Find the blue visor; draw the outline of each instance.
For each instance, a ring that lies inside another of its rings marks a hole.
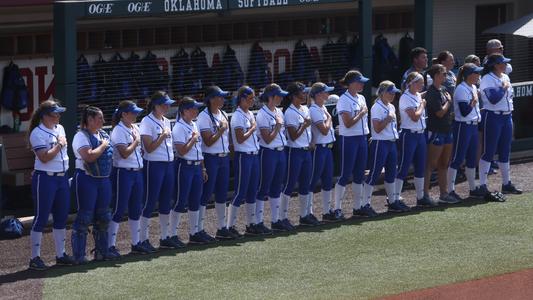
[[[66,109],[67,108],[56,105],[53,105],[53,106],[46,108],[42,110],[41,115],[43,115],[51,113],[62,113],[66,111]]]
[[[311,89],[311,87],[305,87],[303,90],[303,92],[307,94],[310,93]]]
[[[143,109],[139,107],[135,104],[133,104],[121,110],[123,112],[132,112],[136,114],[138,114],[143,111]]]
[[[224,98],[229,96],[230,94],[230,92],[226,91],[224,91],[218,87],[214,86],[216,87],[211,88],[205,96],[206,99],[209,99],[215,97],[222,97]]]
[[[204,104],[196,101],[192,102],[189,102],[180,104],[180,108],[184,110],[194,108],[198,109],[204,106]]]
[[[262,96],[267,98],[272,96],[276,96],[285,97],[289,94],[289,92],[282,90],[280,87],[276,87],[276,88],[270,91],[263,94]]]
[[[471,68],[464,68],[463,73],[465,77],[466,77],[474,73],[479,74],[480,74],[483,69],[482,67],[476,67],[478,66]]]
[[[171,105],[176,102],[175,101],[169,98],[168,95],[165,95],[165,96],[157,98],[152,100],[152,103],[155,105]]]
[[[312,89],[311,88],[310,96],[313,97],[318,94],[324,92],[330,93],[331,92],[334,90],[334,87],[331,87],[326,85],[322,85],[318,88],[314,90]]]
[[[348,85],[354,82],[365,83],[369,81],[369,78],[365,77],[361,75],[362,76],[358,76],[347,82],[344,83],[347,85]]]
[[[387,92],[393,94],[399,93],[402,91],[400,90],[393,85],[389,87],[386,91]]]

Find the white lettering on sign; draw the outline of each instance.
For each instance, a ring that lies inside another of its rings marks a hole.
[[[100,15],[104,14],[104,15],[113,13],[112,12],[112,8],[114,4],[115,3],[97,3],[93,4],[90,4],[88,10],[89,14],[94,15]]]
[[[321,0],[299,0],[300,3],[316,3],[320,1]]]
[[[188,12],[201,11],[218,10],[222,10],[222,5],[221,0],[164,0],[164,8],[165,12]]]
[[[284,6],[288,5],[288,0],[238,0],[238,8],[249,8],[260,7],[279,6]],[[317,1],[315,0],[310,0],[313,1]],[[302,1],[304,0],[299,0]]]
[[[514,89],[514,98],[523,97],[528,97],[533,96],[533,84],[528,84],[530,85],[515,86]]]
[[[146,13],[151,12],[151,8],[152,2],[130,2],[127,7],[128,12],[131,13]]]

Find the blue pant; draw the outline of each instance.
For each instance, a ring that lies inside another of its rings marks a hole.
[[[155,207],[156,202],[159,202],[159,214],[169,214],[171,207],[171,203],[172,193],[174,192],[175,178],[174,162],[145,161],[143,171],[145,191],[144,192],[144,206],[142,212],[142,216],[149,219]]]
[[[126,208],[128,208],[128,218],[132,220],[137,220],[140,218],[142,207],[142,199],[144,192],[144,184],[142,171],[133,171],[122,168],[116,168],[114,167],[112,171],[111,178],[113,194],[112,203],[113,212],[112,217],[113,221],[117,223],[120,221]]]
[[[173,211],[184,213],[189,209],[191,211],[198,211],[204,183],[203,178],[201,165],[188,165],[183,159],[178,159],[177,165],[177,184],[176,188],[177,194],[177,201]]]
[[[381,173],[382,168],[385,167],[385,182],[390,183],[394,182],[397,170],[397,158],[398,158],[396,142],[387,140],[372,140],[370,144],[370,173],[365,182],[373,187],[377,182]]]
[[[312,171],[313,169],[311,152],[308,150],[304,150],[296,148],[290,148],[286,149],[288,161],[287,166],[288,166],[286,179],[285,184],[283,191],[284,194],[289,196],[291,195],[295,185],[298,181],[298,193],[301,195],[306,195],[309,193],[309,189],[311,180]]]
[[[82,170],[76,169],[72,184],[72,186],[76,200],[78,212],[82,211],[95,213],[96,212],[104,210],[109,210],[109,206],[112,198],[112,191],[110,178],[107,177],[103,178],[97,178],[89,176]]]
[[[423,133],[413,133],[407,129],[402,129],[399,139],[400,162],[399,162],[397,178],[403,180],[407,175],[412,162],[414,165],[414,173],[415,177],[420,178],[424,177],[426,158],[427,154],[426,135]]]
[[[350,176],[353,175],[352,181],[357,184],[361,184],[363,182],[365,170],[367,164],[368,154],[368,143],[366,135],[361,135],[357,136],[340,136],[339,140],[341,155],[341,174],[337,184],[345,187],[349,182]]]
[[[508,163],[510,154],[512,137],[513,126],[512,115],[510,114],[507,115],[497,114],[491,111],[483,110],[482,113],[483,133],[484,131],[483,139],[484,141],[482,159],[489,162],[492,160],[497,150],[498,156],[498,161],[504,163]]]
[[[450,167],[454,169],[459,169],[466,157],[466,167],[471,168],[475,168],[477,164],[477,156],[478,134],[478,125],[468,124],[464,122],[459,122],[455,121],[453,129],[454,142],[452,155],[452,159]]]
[[[256,197],[257,200],[264,201],[266,196],[273,198],[279,198],[285,177],[287,164],[286,151],[279,151],[267,148],[261,147],[260,152],[260,177],[259,190]]]
[[[311,178],[310,191],[312,192],[316,186],[319,180],[321,180],[321,184],[322,190],[327,191],[331,190],[333,186],[333,169],[334,165],[333,156],[332,150],[325,145],[318,144],[312,154],[312,164],[313,166]]]
[[[240,152],[235,152],[234,160],[235,172],[235,195],[232,202],[232,205],[238,207],[242,204],[244,198],[247,203],[255,203],[255,198],[257,193],[259,182],[259,155],[248,154]]]
[[[67,176],[50,176],[45,172],[36,170],[32,176],[32,193],[35,212],[35,216],[33,221],[32,230],[36,232],[42,232],[47,223],[49,215],[52,214],[53,218],[53,228],[58,229],[65,229],[70,205],[70,194]]]
[[[206,206],[209,199],[214,191],[215,195],[215,199],[216,203],[226,203],[229,183],[230,171],[230,161],[229,156],[223,157],[219,157],[215,155],[204,153],[204,162],[208,177],[208,181],[204,183],[202,197],[201,195],[200,205]]]

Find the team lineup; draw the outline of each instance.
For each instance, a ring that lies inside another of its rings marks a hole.
[[[92,224],[94,260],[113,260],[121,257],[116,247],[116,238],[121,220],[127,212],[132,253],[146,254],[158,251],[149,237],[150,218],[157,206],[160,226],[159,248],[178,249],[187,245],[177,237],[182,217],[187,214],[188,243],[201,245],[213,242],[296,230],[289,216],[292,192],[298,192],[299,226],[316,226],[324,222],[337,222],[345,219],[342,205],[347,185],[351,183],[353,216],[378,217],[372,205],[373,188],[383,178],[388,211],[401,213],[412,210],[402,199],[402,189],[410,168],[414,166],[414,182],[417,206],[430,207],[443,203],[455,204],[467,197],[480,198],[492,201],[505,201],[503,194],[522,194],[511,182],[509,161],[513,131],[513,91],[508,74],[512,71],[509,59],[496,52],[487,56],[482,65],[478,57],[468,56],[456,76],[451,70],[454,63],[453,54],[443,51],[428,69],[427,52],[422,48],[414,48],[411,53],[412,67],[406,71],[400,88],[388,79],[380,83],[372,107],[361,93],[369,79],[357,70],[348,71],[339,82],[346,90],[338,96],[331,93],[335,89],[319,81],[308,87],[299,81],[289,84],[285,90],[275,83],[269,84],[257,95],[249,85],[238,88],[235,108],[231,118],[221,109],[230,93],[215,86],[207,87],[201,104],[188,96],[180,99],[174,127],[165,116],[174,102],[163,90],[154,93],[139,125],[135,124],[142,109],[130,100],[121,101],[113,115],[113,128],[109,135],[103,130],[104,118],[101,110],[93,106],[83,107],[79,129],[71,143],[75,158],[75,169],[70,182],[67,173],[69,165],[68,142],[59,118],[66,109],[53,99],[42,102],[30,120],[29,143],[36,156],[32,181],[35,216],[30,234],[31,246],[30,269],[47,270],[39,255],[42,233],[51,213],[57,265],[87,264],[87,237]],[[77,207],[77,214],[72,227],[72,255],[67,254],[65,248],[67,218],[70,208],[71,190]],[[491,192],[487,186],[487,177],[496,154],[502,180],[501,192]],[[207,204],[214,194],[217,231],[213,236],[204,230]],[[468,196],[455,193],[455,179],[463,169],[470,191]],[[313,209],[313,192],[320,182],[322,213],[320,221]],[[440,197],[434,200],[429,194],[431,175],[436,171]],[[336,100],[338,131],[325,105],[331,99]],[[240,232],[236,226],[240,206],[245,208],[245,232]],[[234,195],[227,201],[231,166],[234,174]],[[264,209],[267,201],[271,212],[270,227],[264,219]],[[338,181],[334,182],[334,162],[341,166]],[[255,115],[251,110],[257,97],[262,105]],[[479,182],[476,184],[476,167],[479,171]]]

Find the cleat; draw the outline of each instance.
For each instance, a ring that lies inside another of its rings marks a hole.
[[[136,254],[150,254],[151,252],[147,249],[146,249],[142,243],[143,242],[139,242],[139,243],[135,245],[131,245],[131,253]]]
[[[232,234],[235,239],[240,239],[244,236],[235,228],[237,227],[233,226],[229,228],[228,229],[231,234]]]
[[[116,248],[117,247],[113,246],[108,249],[108,251],[107,256],[111,259],[116,258],[116,259],[120,258],[121,255],[120,254]]]
[[[212,243],[217,242],[217,239],[216,239],[212,236],[208,234],[205,230],[201,230],[203,231],[199,231],[199,232],[202,236],[208,243]]]
[[[59,265],[75,265],[76,263],[75,259],[71,256],[70,256],[65,253],[64,252],[62,257],[56,257],[56,264]]]
[[[333,211],[329,211],[328,213],[322,215],[322,221],[324,222],[328,222],[328,223],[332,222],[336,222],[338,221],[335,216],[335,213]]]
[[[359,211],[360,211],[361,214],[359,215],[366,217],[373,218],[378,216],[378,213],[372,208],[370,204],[366,204],[365,206],[361,207]]]
[[[280,221],[284,224],[284,225],[288,232],[289,231],[294,231],[295,229],[294,225],[288,220],[290,219],[284,219]]]
[[[430,196],[426,195],[424,195],[421,199],[417,199],[417,206],[426,207],[434,207],[438,205]]]
[[[157,252],[157,249],[151,245],[148,239],[142,242],[143,247],[149,251],[151,252],[149,253],[153,253]]]
[[[502,186],[501,190],[503,194],[522,194],[523,192],[522,190],[518,189],[510,182],[506,183],[508,184],[502,185]]]
[[[443,196],[441,196],[439,197],[439,201],[440,203],[451,204],[456,204],[462,202],[458,200],[458,199],[451,195],[451,193]]]
[[[256,224],[251,224],[247,226],[246,225],[245,234],[245,235],[250,236],[255,236],[262,235],[262,231],[258,228]]]
[[[486,185],[484,190],[480,187],[476,187],[474,190],[470,190],[469,193],[469,197],[474,198],[484,198],[485,196],[488,192],[488,190],[486,190]]]
[[[189,235],[189,244],[196,245],[204,245],[209,243],[200,232],[198,232],[193,235]]]
[[[29,269],[33,270],[42,271],[47,270],[48,268],[48,267],[42,260],[39,256],[35,256],[37,257],[32,258],[29,263]]]
[[[341,209],[336,209],[335,211],[334,209],[335,218],[339,221],[345,220],[345,218],[343,214]]]
[[[257,230],[259,230],[261,233],[261,235],[272,235],[273,233],[273,231],[267,227],[265,226],[263,222],[259,222],[261,223],[256,224]]]
[[[289,231],[285,227],[282,221],[280,220],[278,220],[278,221],[271,224],[272,230],[276,232],[284,232]]]
[[[217,230],[215,237],[218,240],[230,240],[235,239],[234,235],[225,227],[222,228]]]

